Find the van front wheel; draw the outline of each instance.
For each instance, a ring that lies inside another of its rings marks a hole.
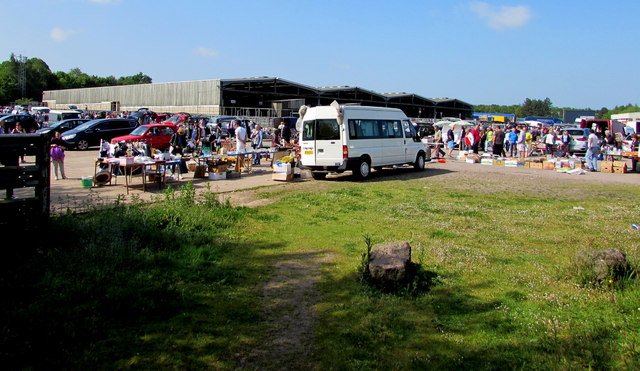
[[[414,169],[418,171],[421,171],[425,169],[425,156],[423,153],[419,153],[421,154],[418,154],[416,160],[413,165],[414,165]]]
[[[366,159],[361,159],[358,165],[354,171],[354,175],[359,179],[365,179],[369,177],[371,173],[371,169],[370,164]]]

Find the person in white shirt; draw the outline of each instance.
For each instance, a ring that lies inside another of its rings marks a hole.
[[[586,158],[589,169],[593,172],[597,171],[597,159],[598,153],[597,153],[600,149],[600,140],[593,130],[591,128],[587,143],[587,149],[585,157]]]
[[[236,120],[235,122],[234,120],[234,125],[236,141],[236,152],[246,152],[247,134],[247,133],[246,129],[242,126],[241,127],[240,121]]]
[[[549,155],[553,154],[553,146],[555,145],[556,141],[556,134],[554,130],[550,129],[548,133],[546,134],[545,139],[545,151],[547,155]]]

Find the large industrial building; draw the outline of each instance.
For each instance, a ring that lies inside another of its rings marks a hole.
[[[357,87],[342,86],[332,87],[313,87],[279,78],[267,77],[253,77],[234,79],[218,79],[194,81],[73,89],[45,91],[42,100],[51,108],[67,108],[71,105],[91,110],[132,111],[145,108],[158,112],[186,112],[197,114],[267,118],[272,117],[295,116],[301,105],[315,106],[331,104],[334,100],[341,104],[355,104],[398,108],[403,110],[407,116],[417,120],[437,119],[444,117],[457,117],[463,119],[472,119],[473,110],[472,105],[457,99],[445,98],[427,98],[408,93],[380,93]]]

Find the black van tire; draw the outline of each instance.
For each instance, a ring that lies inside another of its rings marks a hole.
[[[415,170],[420,171],[426,170],[425,169],[425,154],[422,152],[420,152],[417,156],[416,160],[413,165]]]
[[[366,179],[370,176],[371,172],[371,168],[370,163],[367,159],[360,159],[356,167],[353,171],[354,176],[358,179],[362,180]]]
[[[83,139],[77,142],[77,148],[80,150],[87,150],[89,147],[89,145],[88,141]]]

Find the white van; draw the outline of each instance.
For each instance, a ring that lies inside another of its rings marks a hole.
[[[50,108],[46,107],[31,107],[30,112],[31,115],[34,115],[38,113],[48,114],[50,112]]]
[[[298,126],[302,168],[312,169],[313,178],[322,179],[330,172],[343,172],[351,169],[354,175],[362,180],[370,176],[371,168],[379,169],[385,166],[409,164],[418,170],[424,170],[426,160],[430,160],[430,151],[419,139],[413,125],[402,111],[398,109],[380,107],[339,105],[334,102],[331,106],[303,107],[300,111],[301,117]]]
[[[49,114],[49,122],[52,123],[69,119],[79,119],[81,118],[81,114],[77,111],[71,110],[50,110]]]

